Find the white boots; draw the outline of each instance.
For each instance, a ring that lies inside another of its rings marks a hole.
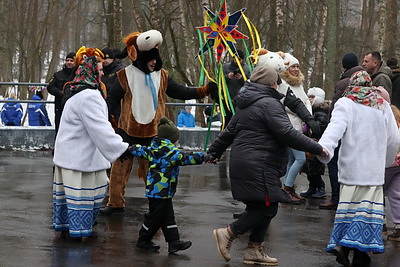
[[[278,265],[278,259],[269,257],[265,252],[262,243],[248,242],[248,246],[245,251],[243,263],[246,264],[255,264],[267,266],[274,266]],[[236,237],[233,233],[229,226],[226,228],[221,228],[213,230],[213,234],[217,244],[218,251],[223,258],[227,262],[231,259],[230,250],[232,242]]]
[[[275,258],[270,257],[265,253],[264,248],[262,245],[262,243],[258,243],[248,242],[248,246],[245,252],[243,263],[246,264],[255,264],[267,266],[274,266],[278,265],[278,260]]]
[[[217,244],[217,248],[220,254],[224,259],[225,261],[229,261],[231,259],[230,252],[231,243],[235,238],[235,236],[230,229],[229,225],[227,228],[221,228],[213,230],[213,234]]]

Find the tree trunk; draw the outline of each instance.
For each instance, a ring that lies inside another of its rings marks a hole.
[[[139,31],[141,32],[145,30],[144,25],[144,21],[142,16],[141,15],[141,9],[142,11],[141,5],[141,1],[139,0],[132,0],[132,6],[135,8],[132,8],[132,11],[135,22],[137,27],[137,31]]]
[[[380,53],[384,52],[384,38],[386,22],[386,0],[379,0],[379,19],[378,42],[378,51],[382,52]]]
[[[272,0],[270,1],[269,2],[269,12],[270,20],[269,27],[270,25],[269,32],[269,49],[272,51],[278,51],[278,18],[277,13],[278,15],[277,8],[277,0]]]
[[[398,28],[397,20],[399,7],[399,3],[398,0],[388,0],[387,9],[387,19],[385,25],[385,32],[384,51],[386,51],[387,59],[396,55],[396,41],[399,33]]]
[[[319,29],[317,39],[316,46],[314,54],[315,56],[315,61],[314,70],[312,74],[311,79],[310,86],[316,86],[323,87],[323,80],[324,66],[323,61],[325,37],[327,18],[327,6],[325,1],[320,1],[321,8],[321,14],[322,14],[320,23],[318,25]]]
[[[336,60],[337,50],[336,42],[337,34],[337,0],[328,0],[327,17],[327,43],[326,67],[325,78],[326,76],[324,87],[327,96],[332,96],[335,83],[336,83],[335,68],[337,68]]]
[[[297,11],[294,16],[294,32],[293,39],[294,37],[293,44],[293,55],[299,59],[302,63],[303,59],[302,60],[301,56],[303,53],[304,30],[305,6],[305,1],[303,0],[296,0]]]
[[[111,40],[112,41],[110,45],[112,49],[117,48],[121,42],[122,38],[122,1],[120,0],[114,0],[114,4],[113,23],[114,21],[113,29],[114,27],[113,34]]]

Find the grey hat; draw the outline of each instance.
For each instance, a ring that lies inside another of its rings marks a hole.
[[[255,83],[262,84],[267,86],[271,86],[273,84],[278,81],[278,75],[274,69],[268,66],[259,66],[255,67],[251,76],[250,77],[250,81]]]

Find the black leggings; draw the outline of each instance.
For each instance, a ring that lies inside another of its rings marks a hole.
[[[246,206],[246,212],[236,221],[229,225],[235,235],[243,234],[250,230],[251,232],[249,237],[249,241],[252,242],[262,243],[264,240],[266,232],[272,219],[276,216],[278,209],[278,202],[273,202],[270,206],[266,206],[264,202],[245,202]]]

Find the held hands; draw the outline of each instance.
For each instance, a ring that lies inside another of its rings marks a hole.
[[[229,72],[227,76],[229,79],[238,79],[238,80],[242,78],[243,77],[240,72]]]
[[[323,148],[323,150],[320,156],[325,158],[326,157],[330,156],[329,155],[329,153],[327,149]]]
[[[129,158],[133,158],[132,149],[133,151],[132,146],[129,146],[127,149],[119,158],[122,163],[126,160],[131,159]]]
[[[204,162],[207,163],[215,164],[220,161],[219,160],[219,159],[215,157],[208,153],[209,154],[204,155]]]

